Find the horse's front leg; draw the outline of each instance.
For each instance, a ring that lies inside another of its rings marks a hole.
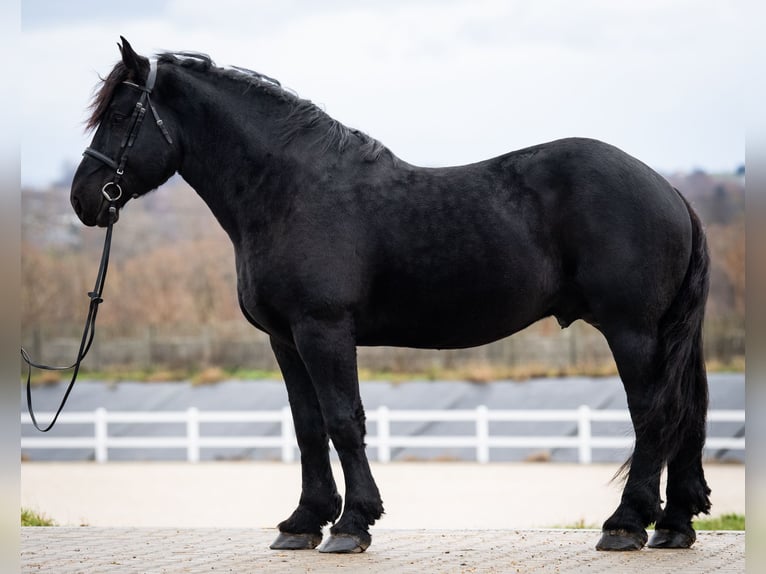
[[[356,358],[356,349],[351,318],[347,317],[341,320],[328,321],[306,318],[294,327],[293,334],[297,348],[312,380],[328,432],[340,459],[345,479],[345,505],[341,518],[331,529],[331,537],[320,547],[319,551],[343,553],[364,551],[372,541],[368,529],[384,512],[379,492],[371,473],[365,450],[365,415],[359,392]]]
[[[342,501],[337,491],[330,465],[328,439],[320,407],[312,382],[301,358],[295,349],[272,339],[271,344],[286,383],[298,445],[301,453],[302,487],[299,505],[289,518],[279,524],[280,534],[271,546],[272,549],[313,549],[322,541],[322,527],[329,522],[334,522],[340,514]]]

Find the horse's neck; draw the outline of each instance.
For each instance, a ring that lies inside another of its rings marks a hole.
[[[262,211],[258,204],[262,201],[263,189],[275,185],[275,171],[273,166],[289,164],[288,159],[279,155],[284,153],[278,141],[279,127],[272,118],[279,115],[266,113],[255,104],[244,101],[241,95],[222,92],[219,97],[212,98],[208,93],[196,101],[194,108],[190,107],[179,114],[179,122],[182,127],[183,157],[179,172],[201,197],[233,240],[240,234],[243,210],[247,209],[248,217],[257,218]],[[281,179],[287,176],[282,172]]]
[[[324,123],[314,124],[313,117],[287,139],[285,121],[293,109],[291,103],[268,95],[248,94],[222,86],[217,86],[197,77],[187,79],[188,85],[177,91],[185,95],[179,103],[179,123],[182,127],[183,157],[179,173],[199,194],[235,243],[243,234],[266,229],[279,218],[281,209],[288,211],[292,196],[334,175],[345,177],[373,177],[374,166],[381,166],[363,146],[324,145],[321,140],[327,136],[328,126]],[[341,169],[355,163],[366,166],[361,170]]]

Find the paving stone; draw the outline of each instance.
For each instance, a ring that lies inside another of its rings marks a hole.
[[[600,532],[588,530],[373,530],[373,544],[365,553],[356,555],[327,555],[312,551],[272,551],[267,547],[276,535],[272,529],[188,528],[26,527],[21,529],[21,564],[23,573],[207,573],[224,572],[323,573],[362,572],[391,574],[472,573],[574,573],[578,572],[619,574],[650,571],[654,574],[671,573],[741,573],[745,571],[745,532],[699,532],[697,542],[689,550],[666,550],[644,549],[638,552],[619,553],[597,552],[594,548]]]

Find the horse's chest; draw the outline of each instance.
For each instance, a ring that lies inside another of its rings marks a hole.
[[[261,278],[250,270],[238,265],[237,274],[237,285],[239,304],[244,315],[251,324],[270,335],[280,337],[287,337],[289,333],[289,319],[285,313],[279,309],[278,301],[279,288],[274,286],[274,282],[268,279]]]

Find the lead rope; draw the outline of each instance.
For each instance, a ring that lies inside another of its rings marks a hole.
[[[27,365],[26,398],[28,410],[34,427],[41,432],[47,432],[52,429],[65,405],[77,378],[82,363],[89,351],[94,339],[96,318],[99,305],[103,302],[102,295],[108,267],[113,225],[116,219],[117,212],[114,202],[120,197],[112,198],[105,194],[109,201],[109,221],[107,226],[103,249],[94,289],[88,293],[90,300],[89,308],[76,361],[72,365],[64,367],[50,366],[39,364],[33,361],[27,351],[21,346],[21,357]],[[43,370],[52,371],[62,371],[74,369],[71,379],[61,402],[52,420],[48,426],[42,428],[36,419],[33,409],[31,391],[31,377],[32,367]]]

